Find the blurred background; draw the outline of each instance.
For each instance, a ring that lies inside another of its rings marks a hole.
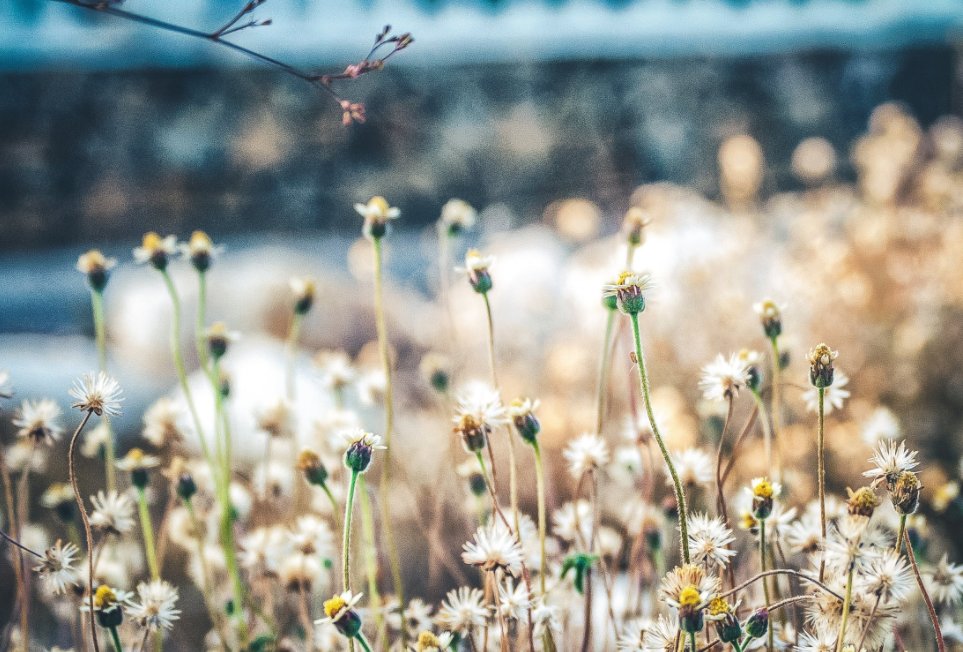
[[[131,445],[146,406],[175,383],[166,345],[169,306],[156,272],[132,266],[130,252],[148,229],[185,238],[202,228],[228,249],[211,274],[210,313],[245,335],[234,351],[237,378],[253,377],[236,409],[240,438],[257,436],[251,410],[281,392],[283,343],[290,319],[289,276],[309,273],[319,278],[319,303],[303,330],[302,382],[314,382],[308,356],[320,348],[345,348],[360,368],[373,365],[369,254],[353,204],[380,193],[403,212],[388,242],[389,318],[402,389],[400,432],[447,435],[417,374],[421,357],[444,340],[434,225],[446,200],[458,196],[479,209],[479,224],[451,253],[479,243],[499,257],[493,297],[506,397],[523,394],[542,396],[547,446],[553,455],[571,436],[593,425],[595,367],[604,316],[598,308],[599,286],[618,266],[621,219],[629,205],[642,205],[654,221],[639,259],[660,281],[646,316],[661,414],[673,424],[677,448],[693,444],[714,412],[698,402],[697,370],[717,353],[766,346],[751,304],[768,295],[784,303],[791,379],[803,387],[806,350],[821,339],[837,347],[854,396],[830,427],[838,492],[857,481],[868,450],[859,435],[883,407],[915,445],[942,452],[924,475],[929,513],[940,512],[949,533],[963,523],[957,493],[963,416],[963,121],[963,4],[956,0],[370,0],[269,0],[253,16],[274,22],[229,38],[306,70],[335,73],[362,58],[385,23],[416,39],[383,70],[337,87],[344,95],[367,105],[368,122],[344,128],[336,102],[299,80],[214,45],[50,0],[6,0],[0,10],[0,369],[9,369],[18,398],[51,395],[65,404],[72,379],[96,365],[88,291],[74,264],[79,253],[96,246],[121,261],[106,292],[112,369],[129,397],[117,426]],[[477,297],[456,277],[452,298],[458,339],[455,377],[485,376],[485,343]],[[225,0],[126,0],[123,9],[209,31],[226,22],[242,4]],[[811,427],[799,390],[788,392],[789,435],[807,444],[786,454],[806,469]],[[186,263],[173,270],[187,306],[193,305],[193,278]],[[613,432],[618,433],[627,401],[613,399]],[[402,437],[415,461],[429,443]],[[812,486],[797,477],[793,490],[806,497]],[[357,403],[374,428],[378,411]],[[306,424],[329,406],[321,405],[301,417]],[[400,538],[419,536],[413,519]],[[399,514],[418,509],[402,499]],[[239,453],[258,456],[261,443]],[[447,586],[443,576],[425,594]]]

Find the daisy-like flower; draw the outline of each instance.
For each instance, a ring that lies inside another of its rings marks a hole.
[[[827,568],[836,570],[845,575],[853,567],[863,568],[869,562],[869,547],[865,545],[863,539],[866,523],[865,519],[857,518],[844,518],[837,522],[837,526],[831,530],[822,546],[823,553]]]
[[[484,605],[484,597],[481,590],[467,587],[460,587],[457,589],[449,591],[436,616],[437,623],[449,630],[464,635],[468,634],[472,629],[484,626],[488,616],[488,610]]]
[[[161,397],[144,412],[142,436],[150,443],[157,448],[162,448],[170,443],[177,442],[183,439],[183,429],[181,424],[184,414],[175,402],[166,397]]]
[[[57,595],[65,593],[67,586],[77,584],[80,578],[79,573],[73,567],[74,558],[80,553],[77,546],[69,542],[64,544],[58,539],[54,545],[46,550],[40,564],[33,569],[40,575],[48,589]]]
[[[963,567],[949,562],[945,552],[937,565],[924,571],[923,576],[929,593],[934,602],[950,607],[960,604],[963,599]]]
[[[160,271],[165,271],[170,259],[178,250],[176,236],[170,235],[163,237],[152,231],[144,234],[141,246],[134,249],[133,254],[134,259],[137,264],[144,264],[148,263]]]
[[[678,620],[668,618],[661,614],[656,622],[645,630],[642,640],[643,645],[642,648],[645,652],[674,652],[676,649],[676,644],[679,631]]]
[[[851,393],[844,388],[849,383],[849,378],[843,371],[836,369],[835,371],[833,384],[824,388],[824,412],[827,414],[831,413],[834,409],[841,410],[846,399],[850,397]],[[811,387],[804,392],[803,397],[808,411],[813,412],[818,412],[818,392],[815,387]]]
[[[749,491],[752,497],[752,510],[754,518],[761,520],[769,518],[772,512],[774,499],[781,495],[782,488],[780,483],[774,482],[765,477],[752,478],[748,491]]]
[[[591,504],[583,499],[576,502],[566,502],[552,514],[553,533],[560,538],[569,542],[587,544],[591,536],[593,518]]]
[[[149,481],[148,470],[157,467],[160,463],[160,459],[155,456],[146,454],[139,448],[136,447],[129,450],[127,454],[121,459],[116,462],[116,467],[122,471],[131,473],[131,481],[138,489],[144,489],[147,485]]]
[[[181,612],[175,606],[178,599],[178,589],[166,581],[160,580],[154,580],[148,583],[142,581],[137,587],[138,599],[130,603],[128,614],[140,627],[152,632],[172,629],[174,621],[178,620]]]
[[[383,238],[387,233],[389,221],[399,218],[401,213],[397,207],[391,207],[385,198],[381,196],[373,196],[366,204],[355,203],[354,208],[364,219],[362,231],[365,237],[371,240]]]
[[[488,255],[484,255],[477,249],[470,249],[465,253],[464,267],[456,267],[456,271],[467,275],[470,285],[477,293],[484,294],[491,290],[493,286],[493,281],[490,272],[490,268],[495,264],[495,257]]]
[[[860,576],[862,589],[865,593],[880,597],[881,602],[901,602],[909,596],[914,587],[912,574],[908,564],[901,556],[890,550],[871,560],[865,570]]]
[[[293,309],[296,315],[303,315],[310,311],[315,299],[317,288],[316,281],[311,277],[292,277],[289,281],[289,286],[294,300]]]
[[[689,515],[688,526],[689,546],[693,563],[701,564],[707,569],[712,565],[723,569],[737,552],[726,547],[735,539],[731,529],[725,526],[721,517],[714,518],[702,513],[693,513]]]
[[[753,305],[753,309],[759,317],[765,334],[770,339],[778,338],[782,331],[781,315],[785,309],[785,305],[777,303],[770,299],[766,299]]]
[[[661,581],[659,592],[660,598],[670,606],[677,610],[680,626],[686,633],[700,632],[704,625],[704,609],[718,593],[721,584],[718,577],[706,574],[702,567],[691,564],[675,567]]]
[[[893,412],[888,408],[881,406],[876,408],[864,424],[860,435],[869,447],[876,448],[879,443],[884,440],[894,440],[900,435],[901,429],[899,422]]]
[[[215,245],[207,233],[201,230],[195,230],[187,243],[181,243],[178,247],[183,257],[189,259],[191,263],[198,272],[204,273],[209,269],[214,259],[224,252],[224,247],[220,245]]]
[[[646,273],[638,273],[626,270],[620,273],[616,280],[603,286],[603,297],[615,297],[619,308],[627,314],[637,314],[645,310],[645,294],[652,286],[651,276]]]
[[[451,633],[447,632],[443,632],[436,635],[429,630],[424,630],[419,633],[414,645],[410,646],[413,652],[446,652],[450,647],[453,641]]]
[[[363,473],[369,468],[373,450],[384,450],[388,448],[381,444],[382,438],[362,429],[358,428],[353,430],[342,433],[342,436],[349,444],[343,458],[344,465],[350,470],[359,473]]]
[[[106,415],[111,416],[118,416],[120,412],[120,404],[123,400],[122,391],[119,384],[109,375],[102,371],[101,372],[84,374],[69,392],[77,401],[71,405],[76,409],[92,412],[98,416]]]
[[[498,607],[501,613],[504,617],[521,621],[527,616],[527,612],[531,605],[531,599],[524,582],[519,582],[512,588],[510,580],[505,582],[507,583],[498,585]]]
[[[714,360],[703,367],[699,385],[703,392],[704,399],[712,401],[722,401],[736,398],[740,389],[749,382],[749,368],[745,361],[736,354],[731,354],[728,359],[719,353]]]
[[[477,211],[469,204],[462,199],[453,198],[444,204],[441,211],[440,220],[440,227],[448,236],[456,236],[473,227],[477,218]]]
[[[90,496],[94,508],[90,515],[89,520],[91,527],[112,534],[118,535],[123,534],[131,530],[136,523],[133,516],[134,508],[134,503],[128,495],[114,491],[105,492],[101,490],[94,496]]]
[[[569,470],[576,479],[580,478],[586,472],[600,469],[609,462],[609,451],[606,442],[600,437],[591,433],[585,433],[569,443],[563,451],[563,455],[568,463]]]
[[[464,563],[475,566],[486,572],[504,571],[515,577],[520,573],[523,553],[522,549],[514,535],[497,522],[490,525],[479,527],[474,534],[473,541],[464,543],[462,557]]]
[[[508,408],[508,414],[512,421],[516,430],[525,441],[531,444],[536,443],[538,433],[540,432],[541,426],[539,421],[534,413],[538,408],[540,404],[539,399],[521,398],[515,398],[510,404]]]
[[[17,436],[24,439],[28,439],[36,443],[44,443],[50,446],[61,438],[63,430],[58,420],[62,412],[56,402],[49,399],[42,399],[38,400],[24,400],[11,423],[18,428]]]
[[[240,339],[240,334],[236,331],[230,331],[224,322],[215,322],[208,327],[204,332],[204,337],[206,341],[209,353],[214,360],[218,360],[225,355],[230,344]]]
[[[339,393],[356,379],[357,374],[347,354],[343,351],[321,351],[314,356],[313,361],[318,369],[323,387]]]
[[[878,445],[869,461],[875,467],[864,472],[863,476],[871,479],[874,486],[884,482],[891,493],[895,487],[896,482],[901,473],[914,470],[918,465],[917,459],[918,452],[907,449],[904,441],[897,443],[890,440],[882,440]]]
[[[322,573],[320,557],[313,554],[305,554],[301,551],[287,555],[279,561],[278,578],[282,586],[292,593],[303,591],[310,594],[312,588],[318,581]]]
[[[681,483],[688,487],[707,486],[714,481],[714,466],[711,458],[704,450],[697,448],[687,448],[672,455],[678,477]],[[672,486],[672,480],[670,477],[666,479],[667,485]]]
[[[787,541],[792,551],[805,554],[812,554],[818,550],[821,539],[821,523],[818,511],[805,511],[799,519],[789,524],[785,531]]]
[[[794,649],[799,652],[834,652],[836,648],[837,630],[825,626],[817,625],[812,631],[805,631],[800,634],[799,643]]]
[[[81,255],[80,255],[76,264],[76,269],[87,277],[88,284],[93,291],[102,293],[109,279],[109,271],[115,267],[117,263],[116,259],[105,257],[98,249],[92,249]]]
[[[408,602],[407,606],[402,610],[397,600],[392,600],[385,608],[385,619],[389,626],[396,631],[401,631],[403,622],[409,631],[418,631],[431,629],[432,619],[431,613],[434,607],[419,598],[414,598]]]
[[[467,452],[473,453],[483,450],[486,444],[488,435],[495,428],[508,422],[507,414],[497,391],[482,383],[472,383],[459,394],[457,410],[453,420],[454,425],[453,432],[459,435]]]

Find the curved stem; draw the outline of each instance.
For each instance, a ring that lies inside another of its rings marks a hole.
[[[825,388],[817,387],[818,401],[818,421],[817,444],[817,461],[818,491],[820,510],[821,534],[822,540],[825,541],[827,534],[827,527],[825,497],[824,433],[824,419],[825,415],[824,408]],[[819,577],[820,581],[824,580],[825,572],[825,556],[823,555],[820,562]]]
[[[864,641],[865,641],[869,628],[873,624],[879,605],[881,601],[882,593],[877,593],[876,600],[863,628],[860,637],[856,646],[856,650],[862,650]]]
[[[904,530],[903,537],[907,551],[907,556],[909,559],[919,588],[923,598],[931,621],[934,629],[938,652],[945,652],[945,644],[941,628],[938,617],[931,599],[926,589],[920,573],[908,531]]]
[[[110,627],[109,629],[114,647],[116,652],[123,652],[123,648],[116,627]]]
[[[837,637],[836,652],[841,652],[844,644],[850,609],[852,598],[853,578],[855,567],[851,564],[848,572],[844,599],[841,623],[839,633]]]
[[[544,472],[543,463],[540,448],[536,440],[532,445],[535,458],[538,511],[538,526],[540,553],[540,569],[539,567],[540,592],[544,596],[546,592],[547,561],[546,550],[546,506]]]
[[[607,315],[598,373],[597,392],[596,434],[601,435],[604,420],[607,392],[607,383],[609,374],[611,342],[616,313],[616,309],[610,308]]]
[[[384,620],[381,605],[381,601],[377,583],[377,566],[374,519],[371,507],[371,503],[364,475],[360,475],[358,479],[358,489],[362,523],[363,550],[368,591],[371,609],[375,612],[378,632],[382,630]]]
[[[99,370],[106,373],[107,369],[107,359],[106,332],[103,299],[102,291],[91,290],[91,298],[96,344],[98,352]],[[108,492],[116,489],[115,452],[114,434],[111,427],[109,419],[105,417],[104,422],[107,429],[107,439],[105,443],[105,473]]]
[[[683,562],[687,565],[690,561],[687,521],[687,511],[685,494],[668,450],[658,428],[651,404],[649,384],[645,364],[638,321],[638,314],[629,314],[632,325],[640,384],[649,423],[669,471],[673,484],[679,512],[680,544]]]
[[[158,580],[160,575],[153,533],[153,527],[149,511],[145,490],[141,487],[137,487],[137,496],[138,510],[150,575],[152,580]]]
[[[75,450],[77,441],[81,432],[88,422],[93,412],[87,409],[83,418],[71,438],[68,451],[68,465],[69,479],[74,492],[74,496],[84,527],[88,561],[88,572],[87,585],[90,635],[92,639],[94,651],[99,652],[100,649],[96,632],[94,604],[93,581],[94,573],[93,540],[88,515],[77,482],[75,464]],[[27,600],[28,596],[23,596],[23,600]]]
[[[842,601],[845,598],[819,580],[792,569],[775,569],[762,572],[748,579],[739,585],[721,593],[718,597],[727,597],[744,589],[759,580],[770,576],[782,574],[791,575],[817,586],[827,593]]]
[[[897,539],[895,545],[895,552],[897,556],[900,554],[904,535],[904,533],[906,530],[906,526],[907,514],[901,514],[900,517],[898,533]],[[912,550],[908,551],[912,554]]]

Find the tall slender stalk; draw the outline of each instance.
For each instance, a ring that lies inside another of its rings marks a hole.
[[[771,394],[772,438],[778,443],[781,430],[781,389],[780,385],[781,367],[781,354],[778,345],[778,337],[770,337],[772,371]],[[781,479],[781,469],[773,469],[773,476],[777,481]],[[771,446],[769,446],[767,456],[767,462],[772,469]]]
[[[389,499],[388,501],[393,449],[391,444],[394,422],[394,408],[393,387],[384,302],[383,273],[383,249],[381,236],[372,238],[374,259],[374,302],[379,353],[385,378],[385,426],[384,438],[386,447],[384,465],[380,480],[380,489],[382,513],[382,527],[387,549],[394,590],[402,609],[406,606],[400,558],[394,536]],[[402,646],[407,645],[407,624],[402,617],[401,632]]]
[[[295,312],[292,319],[286,341],[286,371],[285,380],[286,396],[289,403],[293,404],[296,397],[296,387],[295,366],[298,340],[303,319],[303,315],[299,313]]]
[[[767,570],[766,527],[766,519],[759,519],[759,543],[761,570],[764,574]],[[773,646],[773,633],[772,622],[767,622],[767,651],[772,652]],[[771,603],[770,592],[768,577],[763,577],[762,582],[765,602],[767,605]]]
[[[532,442],[535,461],[538,510],[538,527],[540,554],[539,582],[541,595],[544,596],[546,592],[547,560],[546,549],[546,506],[544,473],[543,462],[539,444],[537,440]]]
[[[20,520],[14,504],[12,479],[7,465],[3,446],[0,446],[0,478],[2,478],[5,506],[12,533],[14,539],[19,540],[20,536]],[[12,558],[18,595],[21,601],[20,610],[20,624],[22,632],[29,634],[29,612],[26,607],[26,601],[28,593],[25,577],[24,560],[19,549]]]
[[[74,496],[84,527],[88,561],[88,574],[87,583],[89,627],[94,650],[96,652],[100,650],[96,631],[94,605],[93,580],[94,572],[93,537],[85,505],[77,482],[75,464],[75,452],[76,444],[80,434],[93,414],[92,410],[87,410],[71,438],[68,451],[68,467],[69,479],[74,492]],[[29,632],[24,632],[24,636],[29,636]],[[28,596],[22,596],[26,602]]]
[[[907,514],[901,514],[900,516],[898,534],[897,539],[895,545],[895,552],[898,556],[900,554],[902,545],[904,532],[906,531],[906,526]]]
[[[358,479],[358,488],[360,503],[364,559],[368,591],[370,599],[370,606],[376,615],[377,628],[380,632],[384,625],[384,620],[380,596],[377,583],[377,565],[374,518],[371,506],[371,502],[365,478],[363,474]]]
[[[123,652],[123,648],[116,627],[110,627],[109,629],[111,636],[112,642],[116,652]]]
[[[91,290],[91,300],[96,343],[98,354],[99,370],[106,373],[107,366],[106,332],[103,299],[103,292],[99,290]],[[105,473],[108,492],[116,489],[116,473],[115,466],[116,456],[114,435],[109,418],[104,416],[104,423],[107,430],[107,439],[105,443]]]
[[[654,436],[658,444],[672,480],[679,511],[680,545],[683,562],[688,564],[690,560],[687,521],[687,510],[685,494],[672,460],[658,427],[651,404],[649,385],[641,339],[637,313],[629,313],[632,325],[638,371],[641,389],[647,416]]]
[[[196,315],[195,332],[195,345],[197,353],[202,369],[207,371],[209,366],[209,357],[204,335],[206,330],[207,296],[207,290],[206,273],[198,269],[198,299]]]
[[[137,489],[137,499],[139,516],[144,542],[146,556],[151,577],[152,580],[159,580],[160,574],[153,532],[153,526],[149,511],[145,490],[138,486]]]
[[[851,563],[848,571],[843,606],[842,616],[839,633],[837,637],[836,652],[841,652],[844,645],[846,630],[849,617],[852,598],[853,579],[855,568],[855,564]]]
[[[907,556],[910,562],[919,588],[925,603],[934,630],[938,652],[945,652],[945,643],[938,617],[933,604],[921,576],[908,531],[903,530],[903,538],[906,546]]]
[[[350,561],[351,529],[354,499],[359,474],[356,470],[352,470],[351,473],[345,507],[345,514],[343,524],[342,551],[342,579],[343,591],[348,591],[350,588]]]
[[[824,453],[824,422],[825,414],[824,407],[825,387],[817,387],[818,403],[817,459],[818,494],[820,509],[821,537],[824,542],[827,536],[827,526],[825,500],[825,476]],[[821,582],[825,576],[825,556],[822,556],[820,563],[819,576]]]
[[[607,385],[609,373],[611,343],[613,330],[617,309],[608,307],[607,312],[606,321],[598,373],[597,392],[596,434],[601,435],[604,418],[607,394]]]

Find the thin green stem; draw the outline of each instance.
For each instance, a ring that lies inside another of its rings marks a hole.
[[[540,568],[539,570],[540,590],[543,597],[546,592],[547,563],[546,546],[546,507],[544,473],[543,461],[539,445],[537,441],[532,443],[535,460],[537,492],[538,510],[538,528],[540,552]]]
[[[337,527],[338,513],[339,510],[337,502],[327,483],[322,483],[321,487],[323,491],[327,497],[331,505],[332,509],[332,518],[335,522],[335,527]]]
[[[391,480],[393,447],[391,443],[394,423],[394,408],[393,387],[384,302],[383,242],[380,236],[372,239],[374,259],[374,302],[379,353],[385,378],[385,429],[384,436],[386,449],[384,463],[379,486],[381,498],[382,528],[387,549],[394,590],[402,609],[406,607],[400,557],[395,541],[388,497]],[[401,626],[402,648],[407,644],[407,621],[402,617]]]
[[[773,466],[772,443],[772,431],[764,401],[758,392],[752,391],[751,393],[756,404],[759,413],[759,417],[763,431],[764,454],[766,461],[766,468],[773,478],[778,480],[778,475]]]
[[[696,640],[696,636],[695,632],[689,632],[690,648],[691,652],[697,652],[698,648]]]
[[[836,645],[836,652],[841,652],[844,644],[852,597],[853,577],[855,568],[854,564],[850,564],[850,567],[847,576],[846,588],[844,598],[841,623]]]
[[[123,652],[123,648],[116,627],[110,627],[109,629],[114,647],[116,652]]]
[[[361,647],[365,652],[371,652],[370,646],[364,636],[360,633],[355,636],[355,638]]]
[[[824,542],[827,536],[827,525],[825,499],[825,474],[824,451],[825,442],[824,425],[825,412],[824,410],[825,388],[817,387],[818,403],[817,459],[818,493],[820,509],[821,537]],[[825,556],[821,557],[819,575],[820,582],[824,580],[825,574]]]
[[[303,315],[299,313],[295,312],[292,319],[286,342],[286,397],[289,403],[293,405],[296,398],[296,384],[295,367],[297,348],[299,336],[303,319]]]
[[[907,551],[907,556],[910,561],[912,569],[925,604],[934,630],[938,652],[945,652],[945,644],[938,616],[921,576],[913,547],[908,532],[904,530],[903,537]]]
[[[75,465],[75,448],[80,434],[94,412],[87,410],[71,438],[68,451],[68,475],[74,494],[74,498],[81,516],[84,527],[88,562],[88,572],[87,585],[90,633],[93,644],[94,652],[100,651],[96,630],[95,621],[93,583],[94,572],[93,539],[87,512],[77,481]],[[29,599],[29,595],[23,595],[24,609]],[[29,628],[23,635],[29,636]]]
[[[607,385],[609,373],[611,342],[616,313],[616,309],[608,309],[599,366],[597,386],[597,401],[596,434],[601,435],[604,420],[607,392]]]
[[[368,592],[370,599],[370,606],[376,615],[377,623],[377,630],[381,630],[383,622],[383,616],[381,606],[381,600],[377,583],[377,564],[374,519],[364,474],[359,476],[358,483],[359,500],[362,519],[362,529],[364,558]]]
[[[774,337],[770,339],[772,363],[771,402],[772,428],[772,438],[778,442],[781,429],[781,390],[780,386],[781,366],[781,355],[778,344],[778,338]],[[781,480],[780,468],[773,475],[776,480]],[[771,466],[771,448],[767,460]]]
[[[679,511],[680,545],[683,562],[688,564],[690,559],[687,522],[687,511],[685,493],[668,450],[657,425],[651,403],[649,385],[641,339],[637,312],[629,315],[631,320],[641,389],[647,415],[654,437],[658,444],[672,480]]]
[[[195,335],[195,345],[197,353],[202,369],[207,370],[209,365],[209,360],[208,349],[205,341],[205,337],[207,308],[207,290],[206,273],[203,271],[198,271],[198,301],[196,314]]]
[[[900,517],[897,539],[895,545],[895,552],[897,556],[900,554],[905,530],[906,532],[906,526],[907,514],[901,514]]]
[[[351,528],[354,498],[357,484],[358,474],[357,470],[352,470],[351,473],[345,507],[345,514],[343,524],[342,557],[343,591],[348,591],[350,588],[350,557],[351,535]]]
[[[160,578],[159,566],[158,564],[153,532],[153,527],[146,496],[145,490],[141,487],[137,487],[137,495],[138,509],[147,560],[152,581]]]
[[[766,519],[759,519],[759,545],[761,565],[761,572],[765,573],[767,569],[766,530]],[[768,605],[771,601],[770,595],[769,580],[767,576],[762,579],[765,603]],[[772,641],[773,629],[770,621],[767,625],[767,650],[771,652],[773,648],[773,639]]]
[[[91,290],[91,298],[96,344],[98,352],[99,370],[106,373],[107,369],[107,355],[105,317],[102,291]],[[116,456],[113,431],[109,419],[105,417],[104,422],[107,429],[107,439],[105,443],[105,473],[108,492],[116,489],[116,475],[115,464]]]

